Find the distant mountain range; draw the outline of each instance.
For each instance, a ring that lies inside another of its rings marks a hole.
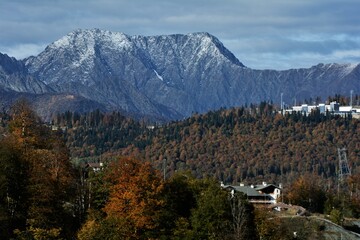
[[[120,33],[94,29],[92,30],[77,30],[72,32],[51,44],[37,56],[33,56],[20,61],[0,53],[0,103],[6,107],[20,97],[26,97],[31,101],[41,116],[48,118],[51,114],[68,110],[82,112],[98,109],[105,111],[118,110],[136,116],[145,116],[155,119],[169,120],[187,117],[196,112],[204,112],[224,107],[230,107],[265,101],[280,102],[281,92],[285,102],[290,103],[295,99],[299,101],[309,98],[321,97],[324,101],[329,96],[337,94],[349,95],[350,90],[360,93],[360,64],[320,64],[307,69],[294,69],[282,71],[270,70],[254,70],[245,66],[215,37],[207,33],[193,33],[185,35],[147,36],[130,36]]]

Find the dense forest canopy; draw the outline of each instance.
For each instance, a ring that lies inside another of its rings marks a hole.
[[[277,113],[274,106],[265,102],[258,105],[252,105],[248,108],[223,109],[203,114],[196,114],[190,118],[181,121],[169,123],[161,126],[151,126],[145,123],[140,123],[115,113],[107,114],[96,112],[81,116],[73,113],[67,113],[58,116],[54,124],[64,128],[65,138],[73,158],[94,159],[99,160],[98,156],[102,153],[128,155],[135,155],[150,162],[158,169],[162,169],[166,158],[168,177],[178,170],[191,170],[194,175],[198,177],[212,176],[221,181],[234,184],[244,181],[265,181],[281,183],[292,182],[300,175],[307,173],[313,173],[327,179],[336,180],[338,169],[338,148],[347,148],[347,158],[353,173],[359,173],[360,150],[359,119],[353,119],[349,116],[342,117],[329,114],[325,115],[315,112],[307,116],[299,113],[282,115]]]
[[[42,123],[26,102],[18,102],[9,114],[1,114],[0,162],[1,166],[0,171],[0,239],[25,239],[29,240],[56,239],[215,239],[257,239],[252,207],[243,195],[237,195],[235,208],[245,212],[238,227],[232,224],[233,218],[227,192],[222,190],[215,179],[196,179],[190,173],[182,172],[165,181],[157,170],[148,162],[130,157],[117,157],[100,171],[95,171],[87,166],[72,166],[65,143],[61,137],[61,131],[55,131]]]
[[[197,114],[187,119],[162,125],[154,125],[133,120],[118,113],[103,113],[97,111],[81,115],[69,112],[57,116],[50,125],[43,124],[26,102],[20,101],[14,105],[9,113],[1,112],[0,121],[0,232],[3,239],[223,239],[292,239],[291,225],[278,219],[273,223],[274,214],[254,210],[242,193],[230,198],[228,192],[220,188],[220,180],[228,184],[267,182],[284,185],[284,201],[302,206],[311,212],[324,213],[330,216],[330,220],[341,225],[345,217],[360,217],[360,186],[359,159],[360,153],[359,120],[348,116],[342,117],[330,114],[323,115],[316,111],[308,116],[300,114],[278,114],[273,105],[264,102],[247,108],[222,109],[204,114]],[[345,148],[352,175],[345,178],[343,182],[338,182],[338,148]],[[303,225],[299,222],[296,227],[301,229],[306,239],[316,239],[320,236],[316,226]],[[95,170],[86,162],[101,161],[105,165],[99,170]],[[238,218],[234,213],[243,216]]]

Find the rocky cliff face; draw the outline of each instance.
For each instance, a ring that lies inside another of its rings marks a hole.
[[[32,93],[39,94],[47,92],[52,92],[52,89],[42,82],[34,78],[28,74],[27,69],[24,64],[24,63],[8,56],[0,53],[0,88],[4,90],[14,91],[19,92]]]
[[[270,100],[280,102],[280,94],[284,92],[284,100],[290,103],[295,98],[299,101],[305,98],[318,97],[326,98],[337,93],[348,94],[351,89],[360,92],[359,78],[360,74],[360,65],[342,64],[320,64],[308,69],[293,69],[285,71],[265,70],[254,70],[246,67],[215,37],[207,33],[194,33],[185,35],[151,36],[129,36],[125,34],[94,29],[95,30],[77,30],[52,43],[40,54],[20,62],[0,54],[0,87],[17,92],[71,94],[96,102],[106,110],[123,110],[129,112],[168,119],[177,119],[188,116],[195,112],[204,112],[222,107],[230,107]]]

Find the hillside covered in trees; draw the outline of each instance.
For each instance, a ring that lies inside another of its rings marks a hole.
[[[344,217],[360,218],[360,180],[359,167],[360,153],[359,120],[314,112],[309,117],[300,114],[282,115],[277,113],[272,105],[265,103],[247,108],[223,109],[205,114],[197,114],[185,120],[157,126],[127,118],[118,113],[102,113],[98,111],[81,115],[69,112],[57,116],[50,126],[43,123],[25,102],[17,102],[8,113],[0,114],[0,232],[2,239],[260,239],[293,239],[293,229],[301,229],[303,239],[322,239],[322,233],[326,227],[322,223],[311,225],[298,218],[295,225],[266,211],[254,209],[240,193],[230,198],[228,193],[220,188],[220,180],[227,184],[270,182],[284,185],[284,202],[304,206],[309,212],[329,214],[330,220],[340,225],[344,224]],[[337,147],[346,148],[352,175],[343,182],[337,182],[338,166]],[[99,172],[86,163],[100,161],[105,164]]]
[[[113,154],[133,155],[150,162],[158,169],[162,169],[166,158],[166,171],[168,177],[178,170],[190,170],[195,176],[200,177],[210,176],[227,183],[252,182],[266,181],[286,184],[293,181],[305,173],[312,173],[325,179],[336,180],[338,168],[338,148],[346,148],[348,161],[354,174],[359,172],[360,156],[360,131],[359,120],[348,117],[343,118],[329,114],[325,116],[316,111],[307,117],[301,114],[282,115],[275,112],[272,105],[263,103],[258,106],[247,108],[224,109],[201,115],[197,114],[190,118],[160,126],[150,126],[143,123],[139,123],[116,114],[104,114],[96,112],[81,116],[69,113],[57,117],[55,124],[59,126],[66,127],[64,132],[66,141],[73,158],[95,159],[100,153],[109,152],[102,157]]]
[[[254,222],[253,206],[247,202],[243,194],[236,195],[229,202],[228,193],[220,188],[218,182],[212,178],[196,179],[191,174],[184,172],[165,181],[157,170],[148,162],[130,157],[117,157],[99,172],[87,167],[72,165],[60,131],[55,131],[43,124],[25,102],[18,102],[11,110],[10,114],[1,114],[0,161],[1,166],[0,171],[0,239],[21,239],[32,240],[55,239],[250,239],[257,239],[257,231]],[[241,220],[234,223],[232,209],[242,214]]]

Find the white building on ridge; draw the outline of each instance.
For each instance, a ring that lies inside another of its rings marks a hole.
[[[348,106],[341,106],[336,102],[332,102],[328,105],[324,104],[313,105],[303,104],[300,106],[294,106],[290,109],[283,110],[287,113],[294,113],[298,112],[303,113],[307,115],[309,115],[312,111],[319,110],[321,114],[325,114],[327,113],[339,115],[343,115],[350,114],[355,118],[360,118],[360,107]]]

